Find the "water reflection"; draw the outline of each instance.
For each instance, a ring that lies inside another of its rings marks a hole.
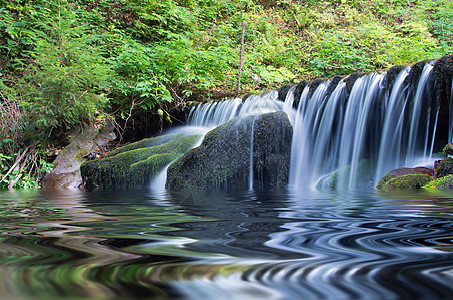
[[[452,243],[453,197],[422,193],[397,195],[369,193],[320,193],[308,192],[301,196],[288,193],[229,193],[198,191],[171,193],[164,191],[149,193],[106,193],[0,192],[0,299],[66,298],[71,299],[167,299],[171,298],[186,299],[294,299],[413,299],[418,298],[441,299],[448,298],[452,291],[453,268]]]

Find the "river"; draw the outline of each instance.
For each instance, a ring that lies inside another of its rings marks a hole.
[[[0,193],[1,217],[0,254],[0,299],[210,299],[448,299],[453,293],[453,195],[425,193],[384,194],[373,191],[349,192],[326,192],[310,191],[294,194],[287,192],[213,192],[193,190],[184,194],[173,192],[84,192],[4,191]]]

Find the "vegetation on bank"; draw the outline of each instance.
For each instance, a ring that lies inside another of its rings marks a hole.
[[[453,11],[450,0],[306,0],[236,0],[47,0],[0,0],[0,189],[12,184],[17,187],[36,186],[36,178],[51,167],[45,158],[45,151],[52,145],[61,146],[71,129],[86,124],[102,123],[105,118],[110,118],[117,124],[119,133],[153,116],[166,124],[173,122],[172,110],[188,101],[234,96],[238,65],[240,33],[242,21],[247,21],[245,38],[243,75],[241,81],[241,93],[272,88],[288,82],[347,74],[357,71],[365,72],[442,56],[453,52]]]

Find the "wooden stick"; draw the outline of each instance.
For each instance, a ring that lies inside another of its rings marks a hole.
[[[19,152],[17,157],[16,158],[15,162],[5,175],[3,177],[0,181],[1,182],[12,172],[24,157],[26,153],[27,153],[30,148],[32,149],[36,147],[40,142],[41,141],[35,141],[32,145],[27,147],[22,154],[19,155],[20,151]]]
[[[235,98],[237,98],[239,94],[240,86],[241,75],[242,67],[243,59],[242,61],[243,55],[243,49],[244,41],[245,29],[246,21],[243,21],[242,26],[241,44],[240,51],[240,52],[239,71],[238,76],[237,88]]]

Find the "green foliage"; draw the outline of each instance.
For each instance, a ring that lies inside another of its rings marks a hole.
[[[18,146],[13,144],[13,140],[6,138],[1,140],[0,141],[0,148],[3,152],[0,155],[0,190],[6,188],[15,181],[17,181],[13,186],[13,188],[21,188],[19,189],[30,188],[35,189],[39,188],[39,183],[38,179],[41,175],[51,171],[53,167],[53,165],[43,159],[44,151],[40,150],[36,150],[31,153],[25,158],[25,162],[16,160],[25,149],[18,149]],[[6,149],[17,149],[18,153],[3,154],[9,151],[3,151]]]
[[[33,55],[35,63],[25,68],[26,75],[17,87],[19,95],[22,99],[20,103],[31,117],[31,125],[40,128],[65,127],[69,128],[80,122],[92,120],[96,112],[106,103],[107,99],[100,91],[107,79],[108,73],[108,68],[103,61],[101,49],[96,43],[96,35],[90,32],[86,25],[79,25],[74,13],[65,5],[50,1],[48,11],[36,19],[37,29],[35,36],[39,38],[36,43]]]

